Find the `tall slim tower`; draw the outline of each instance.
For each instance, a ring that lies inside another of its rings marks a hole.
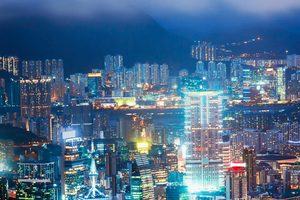
[[[248,199],[247,188],[247,174],[245,168],[246,168],[246,164],[244,163],[231,163],[226,174],[226,200],[244,200]]]
[[[206,191],[219,190],[224,184],[224,177],[221,157],[220,146],[222,127],[222,100],[219,92],[215,91],[201,91],[197,92],[185,92],[185,131],[186,141],[185,143],[186,153],[185,157],[186,161],[186,174],[184,182],[189,188],[190,193],[194,193],[202,191]]]

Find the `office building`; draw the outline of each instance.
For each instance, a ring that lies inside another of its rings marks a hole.
[[[222,100],[219,92],[213,91],[195,91],[191,92],[186,92],[184,97],[185,107],[184,113],[185,121],[185,134],[186,138],[185,145],[186,152],[185,154],[186,170],[185,183],[191,193],[196,193],[200,191],[217,191],[224,185],[223,174],[223,170],[220,147],[219,145],[222,128]]]
[[[78,191],[84,186],[85,182],[85,175],[88,169],[88,155],[87,150],[82,139],[78,137],[74,138],[69,138],[65,140],[65,144],[64,145],[65,150],[64,157],[65,155],[64,172],[64,193],[65,197],[69,200],[73,200],[77,199]]]
[[[96,72],[96,71],[87,74],[87,84],[88,96],[92,98],[101,96],[102,82],[102,76],[101,72]]]
[[[256,184],[256,156],[255,149],[250,147],[245,147],[243,150],[243,161],[246,165],[245,170],[246,170],[247,180],[247,190],[248,192],[252,192],[255,190]]]
[[[154,200],[154,185],[151,170],[149,166],[149,161],[146,154],[136,154],[134,157],[135,159],[133,163],[132,169],[132,173],[130,182],[131,190],[131,196],[133,200]]]
[[[246,164],[244,163],[231,163],[226,174],[226,184],[225,182],[226,188],[226,200],[235,200],[239,199],[242,200],[246,200],[248,199],[247,186],[247,180],[246,169],[245,171]]]

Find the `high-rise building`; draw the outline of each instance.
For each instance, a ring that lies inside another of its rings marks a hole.
[[[236,200],[241,199],[239,200],[244,200],[248,199],[247,183],[247,179],[246,170],[245,171],[246,164],[244,163],[231,163],[226,174],[226,181],[225,186],[226,184],[226,200]]]
[[[41,60],[39,60],[33,61],[35,60],[25,61],[26,60],[22,61],[22,77],[26,78],[27,79],[40,79],[43,73],[43,65]]]
[[[241,100],[243,95],[242,92],[242,84],[243,78],[242,80],[243,75],[243,71],[242,62],[241,60],[233,60],[230,67],[230,91],[231,97],[235,100]]]
[[[277,95],[278,95],[280,100],[285,100],[286,98],[286,92],[285,75],[285,69],[282,67],[278,67],[280,68],[277,68]]]
[[[98,176],[98,171],[97,171],[95,158],[91,155],[91,162],[89,172],[89,183],[90,181],[89,187],[85,188],[78,192],[77,197],[77,199],[82,200],[104,200],[109,199],[100,189],[97,182]],[[94,148],[94,144],[92,140],[91,149],[91,154],[92,154],[95,153]]]
[[[123,68],[120,69],[115,71],[114,75],[112,77],[112,85],[114,89],[116,89],[120,90],[125,89],[125,69]]]
[[[192,47],[192,51],[191,53],[193,58],[198,59],[196,60],[207,61],[212,61],[216,60],[216,50],[215,46],[208,42],[203,42],[199,41],[194,45]]]
[[[124,65],[123,64],[123,56],[119,55],[111,56],[113,55],[106,55],[104,61],[105,71],[108,73],[115,72],[113,71],[121,69]]]
[[[63,60],[61,59],[53,59],[51,60],[47,59],[45,61],[43,73],[46,76],[50,77],[52,81],[51,86],[51,101],[54,102],[59,101],[63,101],[64,94],[65,92],[64,73],[64,67]]]
[[[131,191],[131,195],[132,199],[137,200],[154,200],[154,185],[151,170],[149,166],[149,161],[146,154],[137,154],[134,156],[135,160],[134,163],[133,161],[131,180],[130,181]]]
[[[5,57],[7,56],[0,56],[0,71],[2,71],[2,70],[7,72],[15,76],[18,76],[19,74],[19,59],[17,57],[13,56]]]
[[[87,171],[88,167],[87,165],[88,159],[87,149],[85,147],[82,139],[77,137],[78,138],[70,138],[65,140],[65,151],[64,156],[65,154],[64,173],[64,194],[66,198],[66,199],[70,200],[77,199],[77,192],[84,186],[85,180],[85,175]]]
[[[250,66],[243,66],[243,71],[242,75],[243,81],[243,88],[242,92],[243,96],[243,100],[244,102],[248,102],[251,101],[251,90],[252,76],[253,78],[252,72]]]
[[[147,63],[141,64],[143,63],[138,63],[134,65],[133,69],[134,77],[134,81],[136,85],[136,87],[140,87],[142,85],[147,83],[150,84],[151,82],[151,66]]]
[[[206,69],[205,68],[205,63],[203,61],[199,61],[196,63],[196,67],[195,74],[201,76],[199,77],[205,80],[207,80],[208,76],[208,73]]]
[[[4,177],[0,177],[0,199],[6,200],[7,198],[8,200],[8,180]]]
[[[150,67],[150,81],[152,85],[158,85],[160,83],[159,76],[159,65],[155,63],[156,64],[152,64]]]
[[[30,117],[44,117],[46,118],[50,116],[50,112],[51,100],[50,96],[51,94],[51,79],[47,78],[48,77],[44,77],[40,79],[24,79],[20,80],[20,88],[21,98],[20,102],[21,106],[21,116],[25,118]]]
[[[224,186],[222,161],[220,149],[221,148],[219,144],[221,140],[222,124],[222,100],[219,92],[213,91],[201,91],[191,92],[189,91],[185,93],[184,103],[185,101],[185,109],[184,113],[185,119],[185,134],[186,138],[185,147],[186,151],[185,156],[186,168],[185,185],[188,186],[190,192],[193,193],[201,191],[205,191],[218,190]]]
[[[134,70],[132,69],[126,69],[125,74],[125,78],[124,76],[125,80],[124,79],[125,83],[125,88],[128,90],[130,90],[134,88],[135,86]]]
[[[250,192],[254,191],[254,190],[256,186],[256,155],[255,150],[254,148],[246,147],[243,151],[243,161],[246,165],[246,169],[245,167],[247,178],[247,191],[251,191]]]
[[[3,75],[5,76],[0,77],[0,105],[3,106],[13,106],[11,107],[19,106],[20,104],[20,83],[18,78],[12,75],[7,75],[9,76]]]
[[[59,198],[58,189],[57,185],[55,181],[55,166],[54,162],[26,162],[24,163],[18,163],[18,176],[17,195],[17,199],[49,199],[58,200]]]
[[[287,60],[286,58],[287,62],[287,67],[299,67],[300,65],[300,55],[292,54],[294,55],[287,55]]]
[[[295,70],[291,75],[290,79],[287,83],[286,94],[287,99],[290,100],[295,101],[299,99],[300,97],[300,89],[299,85],[300,81],[300,70]]]
[[[102,86],[102,76],[101,72],[92,72],[87,74],[87,86],[89,97],[97,97],[101,96],[100,94]]]
[[[169,69],[167,64],[164,64],[160,65],[160,70],[159,68],[160,72],[160,84],[162,85],[166,85],[168,84],[169,76]]]

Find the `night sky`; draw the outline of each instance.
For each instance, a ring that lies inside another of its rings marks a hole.
[[[0,0],[0,28],[0,54],[13,54],[26,59],[34,59],[52,57],[60,57],[64,59],[71,73],[103,64],[103,55],[111,53],[119,53],[125,55],[125,62],[129,65],[139,62],[165,62],[177,68],[182,67],[189,67],[193,64],[189,56],[189,47],[194,40],[208,40],[219,44],[247,39],[260,35],[265,40],[255,49],[283,52],[287,49],[292,53],[300,53],[299,43],[300,39],[300,0],[294,0],[183,0],[81,0]]]

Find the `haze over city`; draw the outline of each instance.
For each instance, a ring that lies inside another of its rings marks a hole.
[[[170,200],[257,200],[300,199],[300,13],[300,0],[131,0],[0,0],[0,200],[7,200]]]

